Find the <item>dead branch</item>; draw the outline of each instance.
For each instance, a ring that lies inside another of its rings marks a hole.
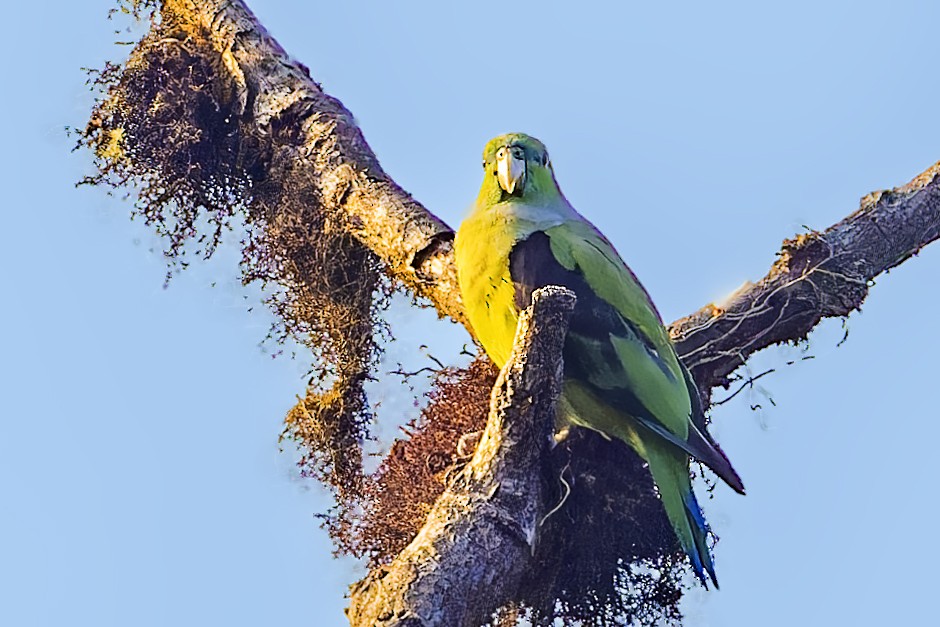
[[[388,177],[364,138],[351,113],[338,100],[325,93],[303,65],[290,58],[241,0],[216,0],[197,2],[190,0],[165,0],[161,5],[162,30],[176,34],[176,39],[166,39],[166,45],[178,45],[177,40],[207,43],[216,56],[213,62],[236,117],[252,137],[265,144],[258,151],[276,150],[265,159],[272,163],[294,163],[306,173],[322,206],[329,214],[346,216],[344,228],[382,259],[391,275],[405,284],[415,295],[428,299],[442,314],[463,322],[452,252],[453,231]],[[281,134],[292,135],[290,143],[270,141]]]
[[[575,300],[573,292],[551,286],[535,292],[532,305],[520,318],[512,357],[502,371],[493,390],[487,427],[471,460],[436,503],[419,534],[390,565],[377,568],[353,588],[348,615],[352,626],[371,627],[422,627],[440,625],[473,627],[486,621],[493,612],[511,599],[535,550],[538,525],[547,510],[544,465],[553,440],[555,403],[561,387],[561,351]]]
[[[328,209],[347,217],[345,228],[384,262],[389,272],[417,295],[428,299],[441,314],[463,322],[451,245],[454,231],[387,177],[348,110],[338,100],[325,93],[302,64],[290,58],[241,0],[164,0],[161,10],[165,30],[209,43],[217,56],[213,61],[221,84],[227,85],[241,123],[259,141],[286,132],[301,134],[294,147],[279,144],[275,149],[292,152],[282,158],[300,163],[318,189],[318,200]],[[857,212],[822,232],[810,232],[785,241],[776,261],[763,279],[740,290],[725,303],[711,304],[669,326],[678,349],[704,391],[727,383],[727,377],[753,353],[776,343],[801,340],[824,317],[845,316],[862,304],[872,278],[906,260],[940,235],[940,162],[897,189],[868,193]]]
[[[727,386],[730,374],[744,363],[751,354],[771,345],[802,340],[823,318],[846,316],[861,306],[875,277],[915,255],[925,246],[940,237],[940,165],[939,161],[905,185],[889,191],[874,192],[864,197],[858,210],[823,232],[812,231],[787,240],[768,274],[755,284],[746,284],[723,303],[708,305],[671,325],[670,331],[682,359],[688,365],[705,396],[716,386]]]
[[[238,148],[213,157],[253,168],[249,177],[255,185],[302,192],[304,202],[316,204],[327,217],[325,226],[349,234],[383,263],[386,273],[446,316],[464,322],[451,247],[453,231],[387,176],[344,105],[323,91],[304,66],[290,58],[240,0],[164,0],[150,36],[131,55],[127,69],[143,64],[162,47],[186,47],[188,56],[202,58],[212,70],[214,96],[241,137]],[[536,537],[534,523],[545,510],[541,473],[537,471],[548,454],[551,408],[557,393],[560,346],[572,300],[546,296],[536,305],[531,320],[517,335],[517,352],[494,390],[487,430],[470,464],[438,501],[418,537],[389,565],[375,570],[354,588],[349,614],[352,625],[472,625],[483,621],[510,599],[528,563]],[[940,235],[940,162],[902,187],[865,196],[859,210],[823,232],[809,232],[786,242],[766,277],[746,286],[723,303],[711,304],[671,325],[671,334],[706,398],[714,387],[727,385],[729,375],[757,350],[782,342],[799,341],[824,317],[845,316],[861,305],[875,276],[901,263]],[[569,457],[590,465],[593,452],[614,445],[589,436],[572,438]],[[121,159],[122,134],[111,128],[97,144],[98,157]],[[302,217],[280,207],[280,223],[303,223]],[[592,483],[580,481],[580,493],[590,493]]]
[[[271,135],[273,127],[289,127],[304,134],[302,148],[289,158],[301,161],[322,190],[321,201],[348,216],[346,228],[384,262],[395,277],[403,281],[415,294],[428,299],[442,314],[463,322],[451,247],[453,231],[385,175],[349,111],[338,100],[326,94],[310,76],[306,67],[290,58],[241,1],[210,1],[166,0],[161,8],[163,19],[178,26],[187,36],[207,36],[221,60],[218,68],[233,91],[243,123],[253,127],[257,136]],[[801,340],[823,317],[846,316],[863,302],[872,278],[904,261],[940,235],[940,164],[935,164],[901,187],[866,195],[859,210],[825,231],[806,233],[785,241],[777,259],[764,279],[736,293],[726,304],[710,304],[669,326],[678,348],[703,390],[727,384],[727,377],[753,353],[776,343]]]

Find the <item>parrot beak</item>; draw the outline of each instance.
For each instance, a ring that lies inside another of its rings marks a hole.
[[[518,157],[510,147],[501,147],[497,153],[497,176],[500,187],[507,193],[511,195],[518,189],[521,192],[524,187],[526,172],[526,163],[524,157]]]

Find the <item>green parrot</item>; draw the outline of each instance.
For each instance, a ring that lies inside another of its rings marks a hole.
[[[573,290],[578,297],[564,348],[564,381],[559,406],[559,426],[580,425],[625,442],[647,462],[670,523],[698,578],[707,586],[706,572],[717,588],[714,566],[706,541],[708,528],[692,489],[689,471],[690,455],[704,463],[735,490],[744,494],[743,483],[720,448],[706,431],[702,405],[691,376],[679,359],[651,298],[608,240],[571,206],[558,187],[545,145],[529,135],[514,133],[496,137],[487,144],[483,156],[484,178],[476,203],[456,234],[455,251],[459,285],[466,313],[475,334],[492,361],[501,368],[510,356],[519,312],[530,304],[532,291],[546,285],[561,285]]]

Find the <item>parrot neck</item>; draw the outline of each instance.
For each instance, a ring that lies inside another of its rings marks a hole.
[[[509,225],[517,237],[525,238],[532,232],[543,230],[565,223],[573,218],[573,211],[563,203],[542,204],[542,205],[531,204],[523,199],[515,199],[498,203],[489,208],[490,219],[495,223]]]

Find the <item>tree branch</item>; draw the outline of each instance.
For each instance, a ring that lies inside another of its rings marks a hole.
[[[304,192],[302,201],[318,204],[328,216],[380,259],[388,274],[416,295],[427,300],[443,315],[464,323],[452,252],[453,231],[387,176],[344,105],[323,91],[304,66],[289,57],[240,0],[164,0],[151,37],[131,54],[129,69],[162,46],[190,46],[188,54],[203,57],[213,71],[213,89],[237,124],[241,140],[236,152],[213,155],[216,159],[261,164],[250,180]],[[486,435],[459,480],[441,497],[418,536],[392,563],[371,573],[353,589],[349,616],[353,625],[472,625],[483,621],[512,596],[532,553],[536,524],[545,509],[540,467],[547,455],[553,403],[558,391],[561,343],[572,303],[571,296],[545,296],[537,301],[528,327],[521,323],[516,351],[494,391]],[[727,385],[730,374],[758,350],[777,343],[801,340],[824,317],[845,316],[862,304],[874,277],[906,260],[940,235],[940,162],[902,187],[865,196],[859,210],[823,232],[811,232],[786,241],[766,277],[742,288],[723,303],[711,304],[671,325],[670,332],[706,399],[714,387]],[[573,444],[572,458],[593,461],[576,446],[615,446],[594,437],[593,444]],[[121,134],[106,135],[98,153],[108,157]],[[284,217],[286,222],[303,224],[302,214]],[[582,493],[593,484],[582,481]]]
[[[452,252],[453,230],[404,191],[384,172],[349,111],[338,100],[325,93],[303,65],[290,58],[241,0],[165,0],[160,11],[164,30],[180,37],[208,43],[218,57],[212,60],[225,96],[234,103],[234,112],[247,134],[261,143],[256,149],[270,163],[291,163],[306,174],[305,185],[312,185],[323,208],[331,214],[346,216],[345,228],[384,262],[390,275],[404,283],[415,295],[429,300],[442,314],[464,323]],[[284,133],[291,135],[291,142],[272,141]],[[274,176],[290,174],[273,172]]]
[[[347,108],[324,92],[303,65],[291,59],[240,0],[164,0],[161,13],[165,22],[186,35],[208,40],[221,60],[215,63],[236,102],[242,125],[250,126],[253,138],[270,138],[285,126],[302,135],[296,146],[272,145],[256,148],[291,152],[281,157],[299,163],[317,187],[322,206],[347,217],[346,229],[384,262],[392,276],[402,281],[416,295],[428,299],[440,313],[464,323],[452,252],[453,231],[386,175]],[[753,353],[776,343],[801,340],[823,317],[844,316],[860,306],[874,277],[904,261],[940,235],[940,162],[901,187],[867,195],[856,212],[821,233],[811,232],[786,241],[767,275],[756,284],[749,284],[724,303],[711,304],[669,325],[678,350],[704,391],[727,384],[729,375]]]
[[[727,385],[731,373],[744,363],[751,354],[771,345],[804,339],[822,318],[846,316],[860,307],[875,277],[907,260],[940,236],[940,165],[939,161],[904,186],[888,191],[873,192],[862,199],[860,209],[823,232],[812,231],[785,241],[777,259],[766,276],[755,284],[747,283],[722,303],[707,305],[698,311],[673,323],[669,329],[680,356],[693,373],[700,388],[707,396],[714,387]]]
[[[512,599],[535,550],[538,526],[547,509],[543,467],[553,440],[555,403],[561,388],[562,348],[576,297],[565,288],[547,287],[533,293],[533,304],[520,316],[512,356],[502,371],[493,390],[487,426],[471,460],[435,504],[419,534],[392,563],[374,570],[353,588],[348,615],[353,627],[425,627],[433,625],[469,626],[484,624],[494,611]]]
[[[306,67],[291,59],[241,1],[166,0],[162,9],[162,18],[190,35],[205,33],[222,60],[219,70],[225,72],[244,124],[254,125],[256,136],[271,136],[273,124],[290,125],[303,134],[302,148],[288,158],[301,161],[321,189],[321,203],[348,216],[347,229],[382,259],[392,274],[420,296],[429,299],[442,314],[463,322],[451,245],[453,231],[385,175],[349,111],[339,101],[325,93],[311,77]],[[824,317],[845,316],[861,304],[871,279],[908,258],[940,235],[940,199],[937,164],[901,188],[866,195],[859,210],[822,233],[814,232],[785,241],[779,257],[766,277],[736,294],[729,303],[709,305],[669,326],[678,348],[703,390],[726,384],[728,375],[756,351],[777,343],[802,339]]]

